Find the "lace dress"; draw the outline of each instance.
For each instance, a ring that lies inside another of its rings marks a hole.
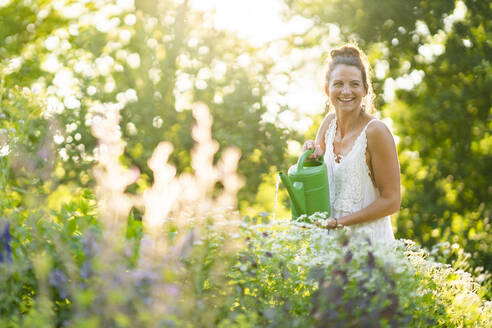
[[[333,149],[333,143],[337,127],[336,124],[336,117],[330,123],[325,136],[326,152],[325,150],[324,160],[327,166],[330,194],[331,209],[332,217],[339,218],[363,209],[376,200],[378,196],[378,191],[374,185],[370,176],[370,171],[366,162],[366,150],[367,146],[366,129],[375,119],[369,121],[356,139],[350,152],[337,163]],[[368,236],[372,242],[380,241],[389,242],[394,241],[394,236],[389,215],[375,220],[350,226],[350,228],[356,231],[363,230]]]

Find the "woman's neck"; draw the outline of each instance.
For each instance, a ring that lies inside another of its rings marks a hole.
[[[350,131],[358,128],[361,123],[360,121],[363,115],[362,109],[358,109],[360,110],[348,112],[336,111],[337,126],[340,133],[340,137],[342,138]]]

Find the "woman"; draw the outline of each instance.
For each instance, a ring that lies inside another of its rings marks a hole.
[[[331,51],[325,81],[325,91],[329,99],[330,107],[334,108],[334,113],[327,114],[320,126],[315,141],[307,140],[303,146],[303,150],[315,148],[311,156],[317,158],[323,156],[327,166],[331,201],[331,217],[324,226],[327,230],[340,226],[348,226],[357,231],[363,226],[369,234],[371,241],[392,241],[394,238],[389,215],[398,211],[400,207],[400,171],[396,148],[393,137],[386,125],[366,112],[371,109],[373,94],[366,57],[356,46],[346,45]]]

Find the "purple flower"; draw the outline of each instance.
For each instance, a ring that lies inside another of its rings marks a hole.
[[[11,237],[9,228],[10,226],[9,222],[4,219],[0,219],[0,263],[5,261],[8,263],[12,263],[12,259],[10,241]]]
[[[176,298],[174,297],[178,297],[180,295],[181,291],[180,287],[174,284],[166,284],[164,288],[165,293],[170,296]]]
[[[63,271],[59,269],[56,269],[51,272],[49,280],[51,286],[55,287],[57,290],[61,298],[64,299],[68,297],[66,290],[67,278]]]
[[[80,274],[83,279],[87,279],[91,277],[93,273],[91,261],[85,261],[82,266],[81,271],[80,269]]]
[[[87,259],[93,258],[94,256],[98,254],[100,250],[99,247],[96,232],[90,230],[85,233],[81,240],[84,254]]]

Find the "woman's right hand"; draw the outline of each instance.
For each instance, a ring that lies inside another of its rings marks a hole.
[[[308,156],[308,159],[316,159],[320,158],[323,154],[323,152],[320,145],[314,144],[316,143],[312,140],[308,140],[303,144],[302,149],[303,153],[304,152],[307,150],[313,149],[314,147],[314,152]]]

